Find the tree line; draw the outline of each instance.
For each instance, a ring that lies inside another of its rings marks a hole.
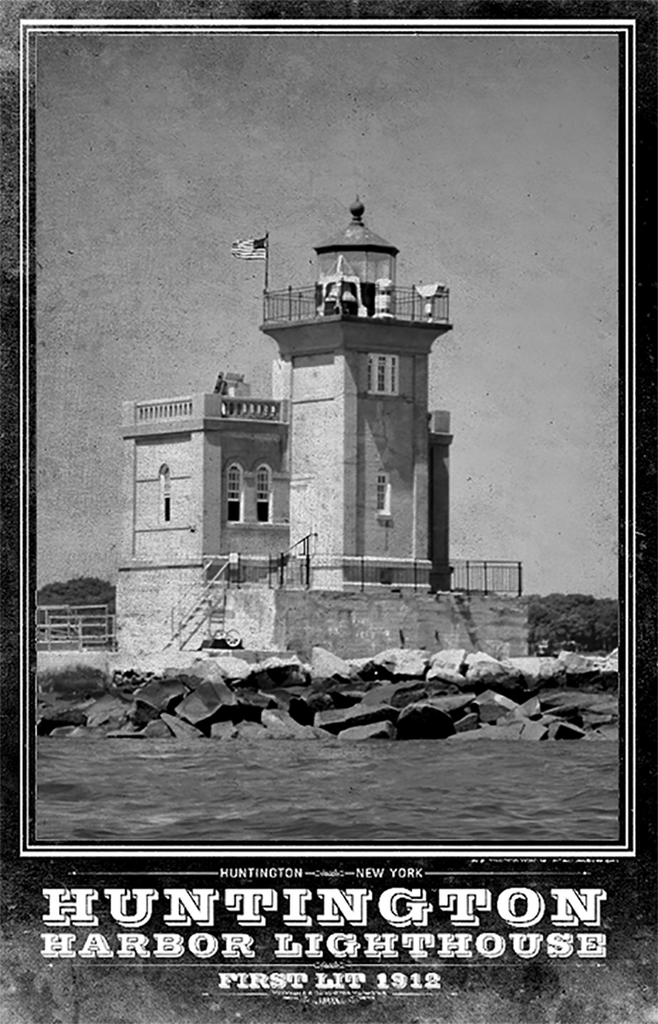
[[[536,650],[539,645],[547,646],[550,651],[557,651],[569,644],[584,652],[609,652],[618,646],[618,625],[619,609],[617,600],[606,598],[595,598],[591,595],[554,593],[546,596],[534,595],[529,596],[528,618],[529,632],[528,640],[531,650]]]

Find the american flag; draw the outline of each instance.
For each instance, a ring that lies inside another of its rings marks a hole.
[[[239,259],[252,260],[267,260],[267,243],[268,235],[258,239],[238,240],[234,241],[231,248],[231,255]]]

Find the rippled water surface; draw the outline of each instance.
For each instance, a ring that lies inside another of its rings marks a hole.
[[[40,842],[193,842],[398,841],[430,843],[447,841],[550,842],[614,841],[618,830],[618,747],[613,742],[498,742],[494,741],[326,743],[299,741],[208,741],[185,747],[166,740],[41,739],[38,749],[37,837]]]

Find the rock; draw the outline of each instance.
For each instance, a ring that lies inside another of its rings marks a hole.
[[[48,736],[54,738],[63,738],[72,736],[77,730],[83,728],[82,726],[67,725],[65,726],[60,726],[52,729]]]
[[[492,740],[513,741],[521,739],[524,726],[523,722],[519,721],[505,726],[486,724],[475,730],[471,730],[457,733],[453,736],[448,738],[452,741]]]
[[[442,683],[446,688],[450,687],[457,690],[463,689],[466,684],[466,680],[464,675],[447,667],[440,663],[430,664],[426,677],[426,683],[432,683],[436,685]]]
[[[207,661],[200,663],[200,667],[195,665],[193,671],[203,673],[200,678],[207,678],[213,681],[219,677],[225,681],[246,681],[252,674],[253,666],[244,660],[230,655],[208,658]]]
[[[477,710],[481,722],[489,724],[497,722],[501,718],[505,717],[510,711],[514,711],[519,705],[503,695],[491,690],[486,690],[475,698],[471,703]]]
[[[396,683],[381,683],[366,692],[362,697],[361,705],[366,706],[373,706],[379,704],[387,704],[393,707],[400,708],[417,701],[427,696],[427,692],[423,683],[417,680],[412,679]]]
[[[533,721],[529,719],[524,722],[521,734],[521,739],[526,740],[539,741],[546,738],[548,735],[548,727],[540,721]]]
[[[431,656],[429,672],[436,668],[441,668],[452,674],[466,675],[467,667],[467,657],[465,649],[446,649],[437,652]]]
[[[125,728],[118,730],[106,733],[106,739],[144,739],[144,731],[133,727],[127,726]]]
[[[542,711],[541,705],[539,699],[535,695],[509,712],[509,719],[524,718],[530,718],[533,716],[540,716]]]
[[[368,708],[361,704],[345,709],[336,709],[316,712],[314,723],[316,727],[321,728],[335,735],[347,728],[365,725],[387,720],[394,722],[398,716],[397,709],[384,705],[376,705]]]
[[[213,739],[224,740],[231,739],[237,736],[237,727],[230,721],[213,722],[210,728],[210,737]]]
[[[133,696],[136,703],[153,709],[158,716],[161,711],[169,712],[187,696],[189,692],[188,688],[178,679],[164,679],[150,682],[138,690],[134,692]]]
[[[295,739],[317,739],[316,734],[312,727],[302,725],[295,721],[291,716],[280,710],[265,710],[262,715],[261,724],[274,736],[278,738]]]
[[[165,722],[159,718],[149,722],[142,731],[141,734],[144,738],[172,738],[172,732]]]
[[[383,739],[388,740],[392,740],[396,738],[396,728],[390,721],[383,721],[382,722],[374,723],[367,725],[353,727],[343,730],[339,735],[339,741],[353,741]]]
[[[350,669],[353,682],[359,680],[365,682],[382,679],[386,675],[379,665],[375,664],[373,657],[368,657],[344,659]]]
[[[574,724],[567,722],[553,722],[548,725],[548,739],[569,739],[574,740],[581,739],[585,736],[585,732]]]
[[[450,715],[433,704],[426,702],[420,702],[404,707],[400,713],[397,723],[398,740],[421,739],[442,739],[454,734],[455,726]]]
[[[557,658],[547,657],[517,657],[504,660],[503,664],[520,672],[525,680],[527,686],[537,689],[566,684],[566,672],[564,666]]]
[[[432,694],[427,698],[427,702],[450,714],[454,721],[460,714],[463,715],[466,711],[467,705],[471,704],[474,698],[475,694]]]
[[[424,679],[429,663],[429,657],[426,651],[403,648],[395,648],[378,653],[372,661],[393,679]]]
[[[44,709],[37,722],[37,734],[41,736],[44,735],[50,735],[56,729],[66,726],[85,726],[87,721],[87,715],[85,711],[75,706],[69,707],[60,707],[53,709]]]
[[[348,663],[341,658],[321,647],[313,647],[311,658],[311,673],[312,679],[328,679],[343,680],[347,682],[351,680],[353,673]]]
[[[236,687],[233,692],[238,704],[262,709],[267,708],[276,708],[277,702],[273,695],[260,692],[261,691],[247,689],[243,687]]]
[[[305,691],[298,700],[303,701],[306,706],[311,712],[314,717],[317,712],[331,710],[335,708],[334,702],[331,693],[315,692],[309,689]],[[289,708],[292,717],[297,718],[297,714],[291,708]]]
[[[575,653],[562,651],[558,656],[558,660],[563,666],[566,672],[567,685],[574,686],[580,686],[590,684],[596,681],[600,675],[600,671],[594,660]]]
[[[306,726],[312,726],[314,721],[315,711],[305,700],[300,697],[292,697],[289,703],[287,710],[291,717],[299,724]]]
[[[458,733],[470,731],[479,727],[479,719],[477,713],[471,712],[457,719],[453,718],[454,729],[456,733]]]
[[[162,720],[166,724],[177,739],[185,742],[196,741],[206,739],[200,731],[178,717],[165,712],[160,715]]]
[[[86,723],[88,728],[97,728],[103,725],[107,725],[114,729],[118,729],[127,721],[130,705],[116,696],[108,694],[96,701],[86,712]]]
[[[589,740],[595,740],[618,741],[619,737],[619,731],[618,727],[610,725],[591,730],[585,734],[584,739]]]
[[[520,672],[493,660],[477,661],[469,667],[466,676],[466,684],[477,693],[487,690],[493,690],[506,696],[518,703],[522,702],[526,695],[525,682]]]
[[[307,685],[308,681],[306,673],[298,657],[294,654],[284,658],[273,656],[268,658],[252,667],[248,680],[248,685],[254,688],[263,690],[267,689],[285,687],[289,685]]]
[[[217,720],[229,718],[232,710],[237,704],[236,694],[223,682],[203,681],[195,691],[188,695],[176,709],[176,714],[178,718],[184,719],[194,725],[211,720]]]
[[[257,723],[251,722],[240,722],[235,728],[235,738],[240,739],[249,739],[264,740],[272,738],[271,732],[268,736],[268,731],[264,727]]]

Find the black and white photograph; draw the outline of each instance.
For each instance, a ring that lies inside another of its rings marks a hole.
[[[613,35],[338,33],[218,33],[45,34],[36,41],[37,453],[38,651],[41,686],[35,840],[55,843],[284,842],[615,842],[618,831],[618,294],[618,38]],[[549,780],[518,801],[525,779]]]
[[[457,4],[447,17],[280,15],[161,11],[54,4],[26,14],[20,29],[18,176],[20,357],[18,361],[20,696],[11,744],[12,870],[3,974],[9,1022],[168,1024],[416,1021],[423,1024],[648,1024],[655,1019],[655,879],[648,834],[656,689],[638,674],[637,578],[636,503],[636,28],[656,19],[643,4],[596,14],[537,6],[538,18],[473,18]]]

